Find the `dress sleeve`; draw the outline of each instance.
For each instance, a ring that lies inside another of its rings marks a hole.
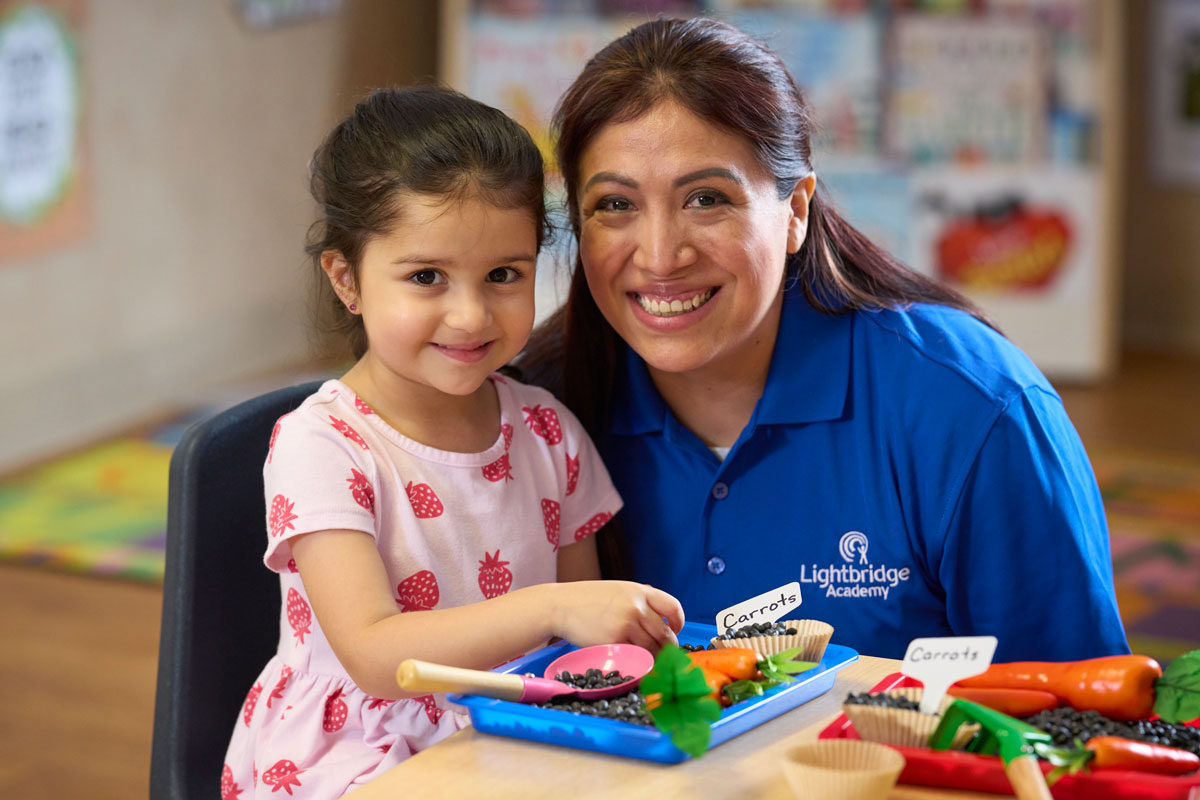
[[[268,543],[264,558],[266,566],[276,572],[287,571],[291,558],[290,539],[298,535],[323,530],[356,530],[376,536],[373,488],[376,472],[368,454],[335,427],[301,411],[281,418],[263,471]]]
[[[559,467],[565,470],[566,485],[562,513],[562,528],[565,544],[581,540],[596,533],[619,511],[623,503],[595,446],[575,416],[565,407],[555,401],[563,427],[565,462]]]
[[[1058,397],[1042,389],[1032,388],[1013,399],[988,432],[951,510],[938,573],[945,591],[948,622],[957,635],[996,635],[999,641],[994,661],[1034,660],[1063,661],[1130,652],[1115,599],[1108,531],[1100,492],[1087,454]]]

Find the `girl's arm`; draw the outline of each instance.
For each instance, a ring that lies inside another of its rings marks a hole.
[[[559,582],[569,582],[601,579],[601,573],[597,551],[595,536],[589,536],[582,540],[560,547],[557,559],[557,577]]]
[[[311,606],[336,655],[357,685],[370,695],[382,698],[413,696],[400,690],[395,680],[396,667],[406,658],[486,670],[539,646],[555,635],[579,645],[629,641],[655,651],[665,642],[673,642],[684,621],[682,609],[674,597],[646,585],[620,581],[583,580],[526,587],[489,600],[455,608],[399,613],[383,563],[370,534],[353,531],[324,531],[292,537],[290,545]],[[592,574],[595,557],[594,543],[580,550],[590,539],[561,549],[560,572],[582,577]]]

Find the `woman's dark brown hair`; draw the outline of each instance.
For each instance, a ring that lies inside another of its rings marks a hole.
[[[760,165],[774,178],[780,199],[788,197],[798,182],[812,173],[810,142],[813,120],[797,84],[778,56],[754,38],[722,22],[706,18],[654,20],[635,28],[596,53],[560,100],[553,119],[558,163],[565,182],[570,224],[577,241],[581,227],[578,203],[579,164],[585,148],[605,125],[636,119],[661,101],[673,101],[707,121],[750,142]],[[811,304],[824,313],[836,314],[862,308],[889,308],[921,301],[960,308],[991,324],[982,313],[960,294],[906,267],[847,223],[826,203],[819,189],[810,200],[806,241],[787,263],[787,290],[802,291]],[[595,438],[604,437],[621,340],[601,314],[590,293],[577,254],[566,304],[537,329],[519,365],[524,375],[557,391]]]
[[[314,155],[310,167],[310,189],[321,213],[310,228],[306,248],[315,268],[315,324],[319,331],[342,335],[355,359],[361,357],[368,347],[361,316],[351,314],[334,293],[319,261],[324,251],[339,251],[351,267],[356,285],[362,254],[370,238],[387,233],[402,215],[405,195],[420,194],[459,199],[476,196],[500,208],[528,210],[536,227],[539,250],[548,232],[545,208],[542,156],[526,130],[500,111],[445,87],[429,85],[375,90],[329,133]]]

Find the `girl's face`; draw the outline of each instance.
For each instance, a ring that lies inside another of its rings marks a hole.
[[[599,308],[618,334],[646,361],[652,372],[697,374],[716,378],[742,373],[748,359],[768,364],[779,320],[786,255],[797,251],[804,239],[812,178],[801,181],[790,198],[779,199],[774,181],[756,161],[750,143],[701,119],[669,100],[633,120],[602,127],[582,153],[579,172],[580,254],[590,290]]]
[[[502,209],[474,197],[461,200],[410,194],[400,199],[400,217],[389,233],[372,238],[363,250],[357,281],[327,267],[340,298],[362,315],[369,347],[361,362],[375,384],[397,391],[431,389],[445,394],[463,396],[476,392],[490,374],[516,356],[527,341],[533,324],[537,230],[531,214],[525,209]]]

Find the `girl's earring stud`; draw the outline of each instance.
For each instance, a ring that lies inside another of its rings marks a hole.
[[[349,304],[348,309],[349,307],[349,311],[354,312],[356,311],[356,305],[354,304]]]

